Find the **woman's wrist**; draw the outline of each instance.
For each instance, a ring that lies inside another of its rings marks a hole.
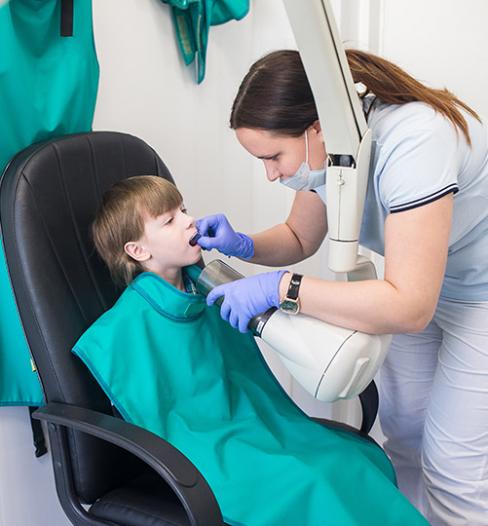
[[[288,290],[292,275],[292,273],[288,271],[286,271],[283,275],[280,281],[279,286],[279,294],[280,302],[282,302],[285,298]]]
[[[249,236],[240,232],[235,232],[240,241],[239,248],[238,252],[235,255],[245,260],[249,260],[253,258],[254,254],[254,243],[253,239]]]

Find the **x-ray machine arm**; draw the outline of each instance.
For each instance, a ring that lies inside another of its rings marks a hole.
[[[350,280],[376,278],[374,267],[367,259],[358,256],[358,243],[368,178],[371,147],[371,131],[367,125],[351,74],[344,49],[339,37],[329,0],[283,0],[315,100],[328,154],[332,162],[327,171],[327,212],[329,239],[329,268],[335,272],[347,272]]]

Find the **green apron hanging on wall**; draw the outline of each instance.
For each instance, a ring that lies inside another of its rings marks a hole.
[[[201,83],[204,79],[206,66],[206,54],[209,29],[211,25],[219,25],[234,19],[241,20],[248,13],[250,0],[161,0],[172,7],[172,15],[176,34],[180,50],[186,65],[195,61],[197,82]]]
[[[215,494],[227,524],[234,526],[357,526],[427,526],[427,522],[396,487],[393,469],[384,451],[376,444],[352,432],[323,426],[312,421],[289,398],[269,371],[252,336],[240,333],[221,320],[218,307],[207,307],[203,296],[181,292],[155,274],[146,272],[138,276],[127,288],[113,307],[99,318],[77,342],[73,350],[85,363],[125,420],[145,428],[164,438],[186,455],[202,473]],[[193,265],[186,270],[193,280],[201,270]]]
[[[62,135],[91,130],[98,83],[98,66],[93,39],[91,0],[76,1],[73,14],[73,0],[14,0],[4,3],[0,0],[0,174],[15,154],[33,143]],[[31,361],[9,280],[3,249],[0,249],[0,405],[39,405],[42,401],[42,394],[38,378]]]

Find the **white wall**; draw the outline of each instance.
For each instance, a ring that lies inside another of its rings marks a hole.
[[[58,502],[55,490],[51,458],[49,454],[37,459],[34,455],[33,440],[26,407],[1,407],[0,412],[0,526],[69,526],[69,522],[65,517]]]
[[[250,158],[237,142],[228,127],[229,110],[240,80],[253,61],[270,50],[294,46],[294,41],[280,0],[253,0],[250,14],[242,21],[211,28],[209,43],[206,80],[198,87],[193,81],[193,70],[183,65],[177,49],[168,7],[155,0],[94,0],[94,16],[97,50],[101,68],[101,79],[94,129],[126,131],[144,139],[156,149],[173,174],[186,199],[188,208],[197,216],[219,211],[227,213],[237,228],[247,232],[257,231],[283,219],[291,202],[293,192],[266,181],[261,163]],[[483,0],[432,0],[425,2],[418,0],[333,0],[332,4],[340,20],[341,33],[348,45],[374,50],[395,61],[422,80],[436,86],[447,86],[484,114],[488,115],[488,99],[484,95],[488,82],[485,53],[488,38],[483,24],[488,20],[488,3]],[[0,526],[68,526],[56,499],[49,457],[34,459],[26,408],[0,408]],[[275,366],[285,386],[309,413],[328,415],[354,422],[358,420],[357,402],[336,404],[333,408],[314,403]],[[323,250],[311,260],[297,267],[308,273],[328,277]],[[240,270],[250,274],[249,265],[235,264]]]
[[[380,37],[382,55],[396,62],[420,80],[436,88],[447,87],[476,110],[488,117],[488,70],[487,63],[488,33],[486,23],[488,19],[488,2],[484,0],[465,0],[461,2],[453,0],[412,0],[408,1],[382,0],[384,7],[384,20]]]

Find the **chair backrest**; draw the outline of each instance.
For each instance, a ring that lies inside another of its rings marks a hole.
[[[68,136],[34,145],[18,154],[6,169],[1,184],[0,209],[4,248],[11,281],[26,337],[38,370],[46,400],[76,405],[111,414],[110,402],[83,364],[69,350],[88,326],[114,303],[120,293],[112,283],[108,270],[95,252],[90,233],[90,225],[101,202],[102,194],[117,181],[136,175],[158,175],[172,181],[169,171],[153,149],[141,140],[126,134],[110,132],[96,132]],[[133,472],[133,464],[126,453],[112,445],[81,433],[69,432],[69,446],[75,490],[83,501],[91,502],[104,492],[118,485]]]

